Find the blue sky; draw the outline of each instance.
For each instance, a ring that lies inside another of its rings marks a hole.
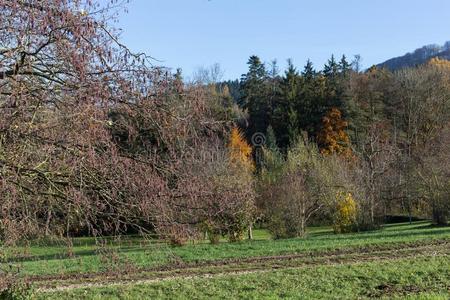
[[[362,57],[363,68],[393,57],[398,56],[424,45],[435,43],[441,44],[450,39],[450,0],[444,0],[209,0],[132,0],[128,6],[128,13],[121,15],[118,27],[122,29],[122,40],[135,51],[143,51],[163,62],[159,64],[174,68],[181,67],[185,75],[189,76],[198,67],[219,63],[225,72],[224,78],[239,78],[247,69],[246,63],[249,56],[253,54],[260,56],[263,61],[278,60],[280,67],[284,67],[288,58],[292,58],[295,65],[302,67],[309,57],[319,70],[333,52],[337,56],[345,54],[349,57],[359,53]]]

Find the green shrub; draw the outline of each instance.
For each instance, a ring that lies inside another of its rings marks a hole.
[[[27,300],[33,298],[34,292],[31,285],[27,282],[19,278],[17,274],[12,272],[10,265],[7,269],[0,268],[0,299],[5,300]]]

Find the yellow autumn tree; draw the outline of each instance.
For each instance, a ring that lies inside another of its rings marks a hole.
[[[245,139],[244,135],[237,127],[233,127],[231,131],[229,144],[230,156],[231,162],[235,165],[241,166],[248,171],[254,171],[254,164],[252,158],[252,148]]]
[[[356,223],[357,212],[357,208],[356,203],[351,193],[346,193],[341,191],[337,193],[336,197],[337,199],[337,204],[336,211],[333,224],[333,228],[335,233],[345,233],[350,232],[353,230]]]
[[[345,130],[349,124],[344,120],[343,120],[341,111],[337,108],[333,108],[322,118],[322,127],[318,134],[317,138],[321,153],[327,155],[336,154],[341,155],[345,157],[351,157],[350,140]]]

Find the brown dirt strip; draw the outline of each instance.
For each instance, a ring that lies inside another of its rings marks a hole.
[[[382,247],[350,249],[345,249],[338,251],[331,251],[319,253],[307,253],[295,255],[271,256],[208,262],[175,266],[167,266],[159,268],[140,269],[124,272],[118,272],[70,275],[29,277],[28,280],[38,285],[40,292],[48,292],[72,289],[109,286],[152,283],[166,280],[177,279],[206,278],[227,275],[238,275],[251,273],[266,272],[281,269],[301,268],[313,265],[323,265],[350,264],[383,260],[392,260],[404,258],[435,256],[450,256],[450,241],[445,241],[430,241],[426,244],[411,243],[382,248]]]

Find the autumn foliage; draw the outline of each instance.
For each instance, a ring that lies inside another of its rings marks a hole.
[[[336,108],[332,108],[322,119],[322,127],[318,134],[317,138],[320,148],[321,153],[326,155],[335,154],[341,155],[347,157],[351,155],[350,140],[345,130],[349,124],[342,118],[342,114],[340,110]]]
[[[345,233],[353,231],[355,229],[357,216],[357,207],[356,202],[353,197],[351,193],[339,191],[336,195],[336,202],[337,200],[336,210],[333,223],[333,228],[335,233]]]
[[[239,165],[243,168],[250,171],[254,169],[254,163],[252,159],[252,148],[245,139],[244,134],[237,127],[233,127],[230,134],[229,143],[230,158],[232,163]]]
[[[446,69],[448,72],[450,69],[450,61],[448,60],[437,58],[432,58],[428,63],[428,65],[437,67],[442,69]]]

